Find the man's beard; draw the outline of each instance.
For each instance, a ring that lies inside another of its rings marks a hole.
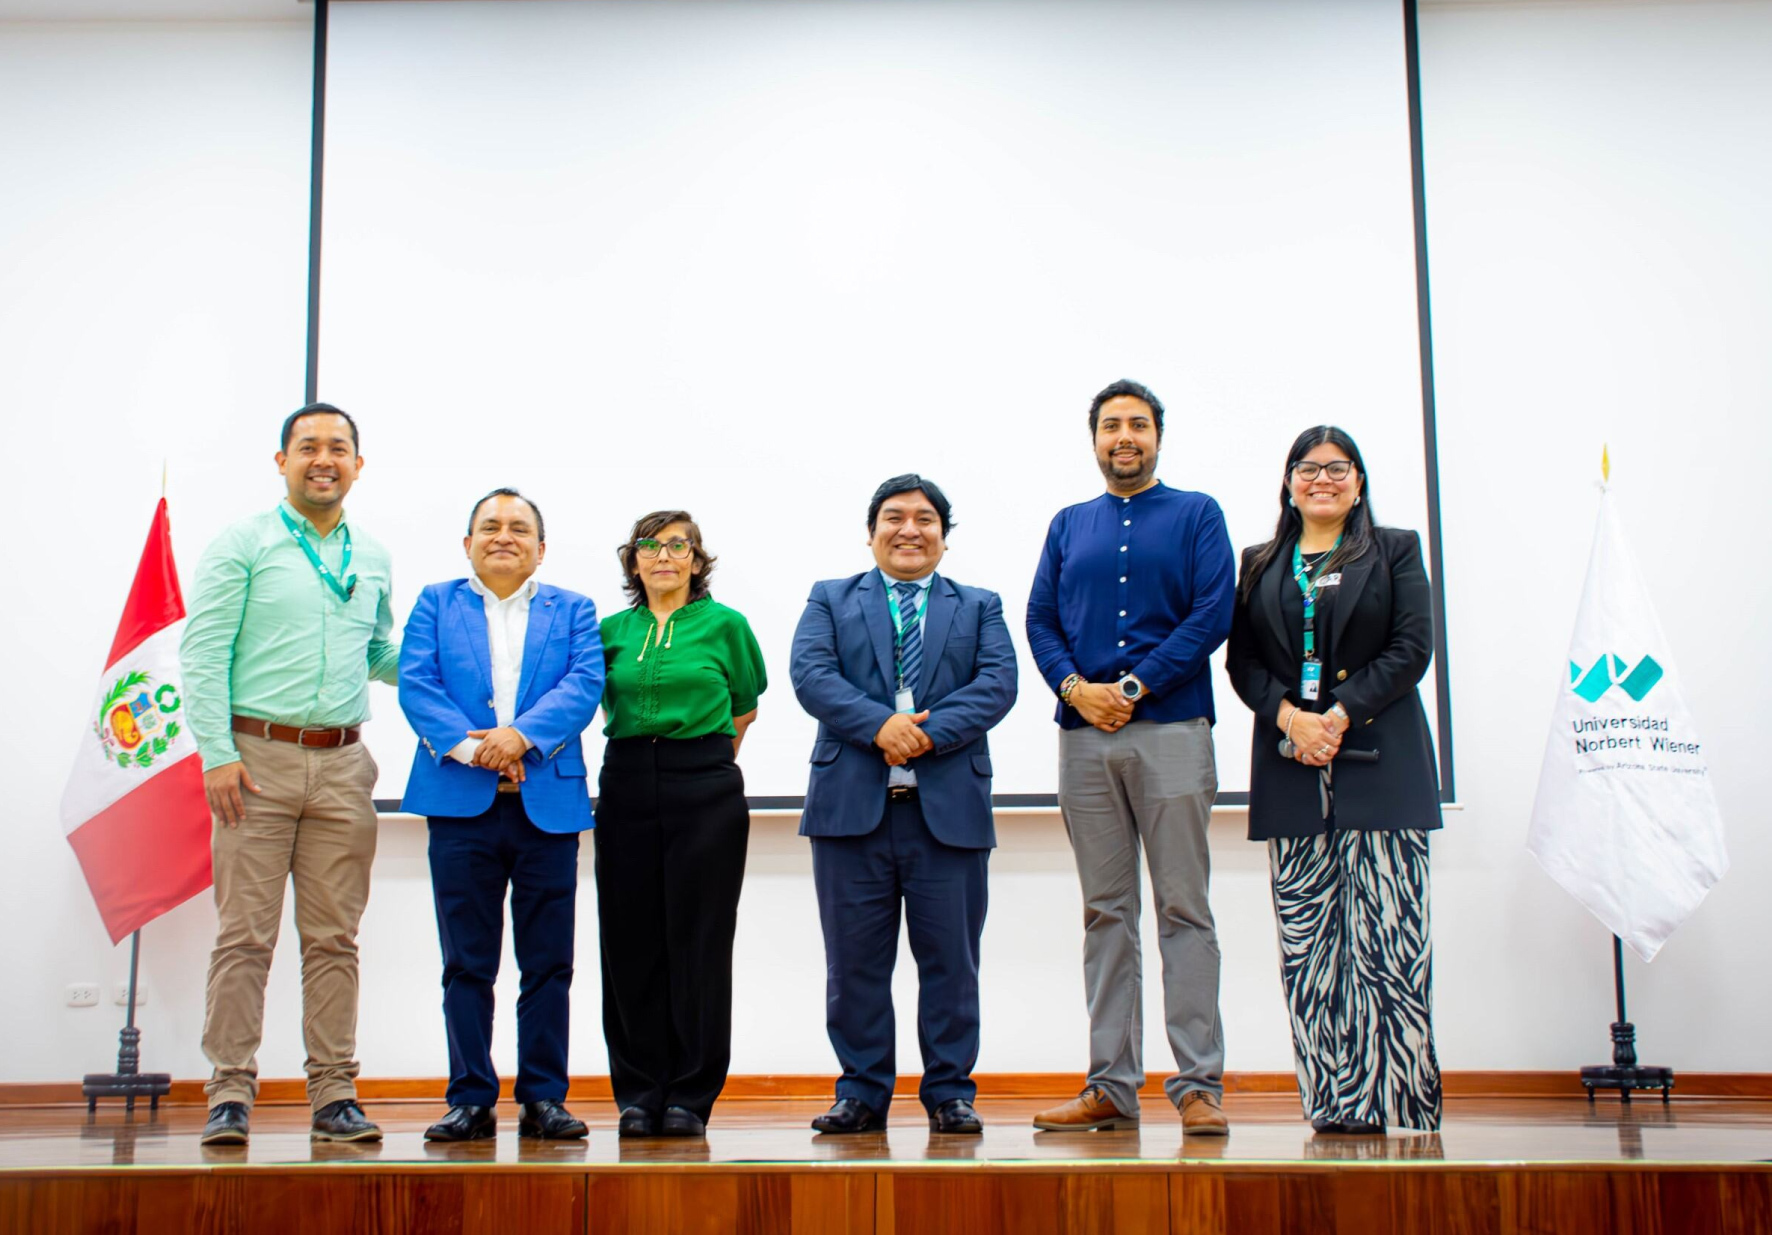
[[[1122,465],[1114,462],[1111,455],[1104,457],[1098,456],[1098,465],[1104,477],[1109,483],[1125,487],[1135,483],[1142,484],[1154,474],[1156,463],[1155,455],[1147,456],[1141,452],[1137,462],[1131,465]]]

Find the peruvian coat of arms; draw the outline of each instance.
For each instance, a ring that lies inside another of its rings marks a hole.
[[[93,728],[106,756],[120,767],[149,768],[168,751],[184,730],[175,717],[183,704],[175,684],[168,682],[155,687],[151,674],[133,670],[117,680],[103,697]]]

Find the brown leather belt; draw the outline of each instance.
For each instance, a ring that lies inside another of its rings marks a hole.
[[[888,790],[889,801],[914,801],[918,800],[917,786],[911,785],[891,785]]]
[[[231,721],[233,731],[310,748],[331,748],[351,745],[360,741],[360,727],[339,728],[295,727],[281,725],[257,718],[233,715]]]
[[[497,785],[497,793],[504,794],[520,793],[522,787],[519,783],[505,779],[501,777]]]

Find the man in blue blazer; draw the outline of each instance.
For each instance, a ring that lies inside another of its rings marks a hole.
[[[605,667],[595,608],[589,598],[533,580],[545,552],[545,529],[539,509],[513,489],[498,489],[476,504],[463,542],[474,576],[424,588],[406,626],[401,658],[400,704],[419,739],[402,809],[429,817],[429,854],[443,961],[444,1008],[449,1048],[448,1115],[425,1132],[429,1141],[473,1140],[495,1135],[499,1082],[490,1057],[495,982],[501,953],[505,895],[510,890],[514,953],[521,970],[515,1098],[521,1105],[520,1135],[553,1139],[583,1138],[587,1128],[564,1108],[579,833],[594,826],[580,735],[593,719],[601,698]]]
[[[883,1130],[896,1078],[894,1013],[891,996],[901,905],[919,974],[918,1026],[924,1066],[920,1097],[937,1132],[979,1134],[971,1074],[979,1049],[978,951],[987,905],[987,862],[995,841],[987,732],[1009,712],[1017,693],[1017,660],[996,593],[955,583],[935,573],[951,526],[950,503],[935,484],[909,473],[879,486],[866,519],[877,569],[815,585],[795,635],[790,674],[800,704],[820,722],[800,831],[812,839],[814,876],[827,955],[827,1030],[842,1068],[834,1106],[811,1125],[823,1134]]]

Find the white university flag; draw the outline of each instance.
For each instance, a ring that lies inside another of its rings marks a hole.
[[[1694,910],[1728,868],[1723,829],[1702,744],[1684,700],[1675,664],[1644,584],[1620,533],[1609,496],[1604,491],[1577,621],[1551,724],[1529,831],[1528,848],[1550,876],[1647,962]]]

